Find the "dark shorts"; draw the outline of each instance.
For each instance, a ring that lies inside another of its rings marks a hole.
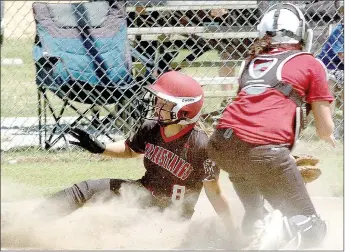
[[[248,210],[255,208],[260,202],[256,196],[262,195],[273,207],[280,210],[284,215],[289,217],[300,214],[307,215],[315,214],[315,210],[307,191],[304,183],[295,163],[290,156],[290,151],[288,146],[276,145],[254,145],[240,140],[231,130],[216,130],[210,139],[208,150],[210,158],[214,160],[220,168],[227,172],[231,181],[245,208]]]
[[[139,186],[137,187],[145,188],[142,185],[140,180],[121,179],[109,179],[109,184],[110,190],[114,192],[115,194],[120,195],[120,189],[123,184],[130,184],[134,186]]]
[[[87,201],[92,200],[95,196],[109,192],[113,192],[117,196],[121,196],[121,188],[126,184],[133,187],[136,190],[141,190],[140,196],[137,199],[137,204],[142,207],[157,207],[162,210],[172,205],[171,204],[171,198],[162,196],[157,197],[153,196],[151,192],[144,187],[141,180],[116,179],[102,178],[104,179],[89,180],[83,181],[69,188],[65,189],[66,194],[72,199],[71,202],[75,202],[83,204]],[[195,201],[191,199],[186,200],[186,204],[183,204],[181,216],[188,219],[191,218],[194,212],[194,207],[197,199],[196,197]],[[110,198],[106,197],[105,199],[107,200]]]

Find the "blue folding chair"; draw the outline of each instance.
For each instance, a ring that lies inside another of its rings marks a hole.
[[[132,129],[138,116],[137,103],[143,86],[156,80],[150,75],[154,64],[141,55],[131,49],[128,43],[127,34],[126,14],[124,8],[119,4],[114,3],[110,6],[108,1],[96,1],[98,2],[68,3],[47,3],[37,2],[33,3],[33,11],[36,24],[36,35],[33,53],[36,70],[36,82],[38,86],[38,98],[39,140],[41,146],[43,142],[43,135],[46,150],[50,148],[63,138],[68,143],[65,135],[71,127],[78,125],[84,121],[96,131],[95,135],[106,135],[109,139],[115,140],[111,133],[118,132],[125,134]],[[143,64],[146,70],[137,76],[133,75],[132,57],[137,57]],[[73,122],[63,125],[61,121],[67,108],[71,108],[78,116]],[[63,104],[58,111],[54,109],[54,105],[47,95],[48,90],[61,99]],[[47,107],[54,119],[55,126],[48,131],[47,121]],[[84,109],[79,109],[78,104],[84,104]],[[100,114],[104,110],[106,114],[101,118]],[[108,105],[112,105],[114,109],[109,109]],[[115,121],[120,122],[116,126]]]

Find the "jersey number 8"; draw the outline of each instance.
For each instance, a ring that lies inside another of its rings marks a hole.
[[[185,186],[176,185],[176,183],[173,187],[173,190],[171,198],[172,198],[172,202],[182,202],[184,198],[185,192]]]

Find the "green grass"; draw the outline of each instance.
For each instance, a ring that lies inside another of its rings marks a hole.
[[[25,199],[38,196],[50,194],[78,182],[89,179],[108,178],[139,179],[145,172],[141,158],[127,159],[117,159],[105,158],[98,155],[92,155],[85,151],[42,151],[35,149],[28,149],[25,151],[11,151],[2,153],[1,164],[2,200],[6,200],[11,193],[6,186],[9,181],[13,183],[23,185],[26,189],[26,193],[18,195],[18,199]],[[320,158],[320,162],[319,166],[323,172],[322,177],[324,181],[324,186],[330,189],[330,194],[334,196],[343,196],[343,148],[341,144],[335,149],[319,141],[302,141],[295,150],[294,154],[311,154]]]
[[[5,40],[5,41],[1,49],[1,59],[8,58],[19,58],[23,60],[23,65],[13,65],[1,66],[1,116],[19,116],[34,115],[37,111],[36,107],[37,99],[36,86],[34,82],[35,78],[35,73],[34,64],[32,58],[32,48],[33,42],[30,40]]]
[[[34,150],[30,150],[25,152],[17,152],[7,153],[2,157],[1,164],[1,178],[2,182],[9,181],[24,185],[29,189],[28,193],[20,197],[27,198],[49,194],[65,187],[81,181],[89,179],[110,178],[139,179],[144,174],[144,170],[141,158],[127,159],[113,159],[105,158],[90,154],[86,152],[75,151],[69,152],[47,152]],[[6,196],[6,192],[1,192],[5,197],[1,199],[6,201]]]

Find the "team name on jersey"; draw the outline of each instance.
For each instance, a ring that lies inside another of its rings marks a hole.
[[[145,147],[145,157],[152,161],[154,163],[163,168],[167,170],[175,176],[182,180],[184,180],[190,175],[193,170],[193,168],[190,163],[189,163],[177,155],[170,151],[162,147],[153,145],[154,144],[147,143]]]

